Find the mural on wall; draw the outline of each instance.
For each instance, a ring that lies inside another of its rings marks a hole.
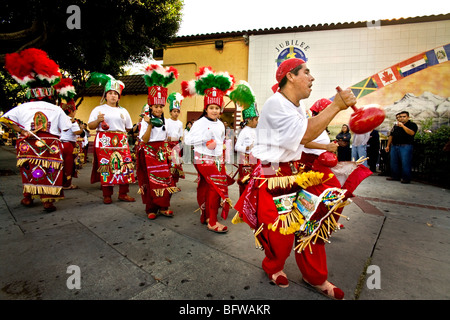
[[[377,104],[383,107],[386,113],[386,119],[377,129],[382,132],[390,130],[395,120],[395,114],[401,111],[408,111],[412,120],[420,126],[422,121],[433,119],[433,128],[450,124],[450,64],[449,60],[450,52],[450,43],[424,52],[383,70],[350,87],[358,99],[357,107],[372,104]],[[348,122],[351,110],[345,112],[333,121],[335,125]]]

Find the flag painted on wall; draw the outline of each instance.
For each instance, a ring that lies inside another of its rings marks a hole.
[[[440,47],[434,49],[426,52],[426,54],[428,61],[428,65],[430,66],[445,62],[449,60],[450,52],[450,44],[447,44],[447,45]]]
[[[356,98],[360,98],[378,89],[378,87],[375,81],[372,77],[368,77],[362,81],[350,87],[353,93],[356,97]]]
[[[378,88],[380,88],[395,82],[400,79],[401,79],[401,75],[399,74],[397,66],[393,66],[391,67],[386,69],[372,76],[378,86]]]
[[[402,77],[405,77],[424,69],[428,67],[427,58],[427,54],[423,53],[413,57],[402,62],[397,65],[399,73],[400,73]]]

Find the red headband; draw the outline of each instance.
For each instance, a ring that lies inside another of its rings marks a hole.
[[[310,109],[311,112],[314,112],[318,113],[326,108],[328,105],[332,103],[332,101],[328,99],[323,98],[315,102]]]
[[[284,61],[280,64],[277,70],[276,75],[277,84],[271,87],[274,93],[280,88],[278,86],[281,81],[286,75],[287,73],[291,71],[298,66],[304,64],[305,62],[304,60],[296,58],[292,58]]]

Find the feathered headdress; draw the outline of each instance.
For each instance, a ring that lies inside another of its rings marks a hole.
[[[36,98],[41,99],[47,96],[51,96],[55,93],[52,87],[60,81],[61,75],[58,64],[56,62],[49,58],[46,52],[42,50],[34,48],[29,48],[17,53],[6,54],[5,59],[5,67],[12,77],[21,85],[28,88],[27,97],[32,99]]]
[[[173,92],[168,96],[167,101],[169,104],[169,111],[172,111],[173,109],[177,109],[181,111],[181,103],[184,98],[181,94],[177,92]]]
[[[256,98],[254,93],[248,82],[241,80],[234,90],[230,94],[229,96],[231,100],[242,108],[242,115],[244,120],[255,117],[259,116],[258,112],[256,108]]]
[[[125,84],[121,81],[116,79],[110,75],[97,72],[92,72],[89,77],[89,78],[86,83],[86,87],[90,87],[92,85],[99,85],[104,87],[104,92],[100,103],[103,103],[107,92],[112,90],[117,92],[119,95],[119,99],[121,95],[124,88],[125,88]]]
[[[233,88],[235,81],[234,77],[227,72],[220,72],[216,73],[211,67],[201,67],[195,75],[197,79],[181,82],[182,94],[185,97],[192,96],[197,94],[204,96],[204,108],[211,104],[216,104],[223,108],[223,97]]]
[[[77,109],[76,108],[76,107],[74,99],[73,99],[76,95],[75,87],[73,85],[72,79],[70,78],[62,78],[60,82],[54,86],[54,88],[59,98],[59,104],[64,111],[68,111],[69,112]]]
[[[148,88],[148,105],[165,105],[167,97],[167,86],[175,81],[178,77],[178,71],[173,67],[168,67],[164,68],[163,66],[156,64],[151,64],[145,68],[144,74],[143,78]]]

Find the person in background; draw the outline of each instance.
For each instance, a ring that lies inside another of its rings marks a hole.
[[[235,146],[235,150],[238,156],[238,178],[237,182],[239,186],[239,194],[242,195],[247,185],[248,180],[253,168],[257,161],[251,154],[251,151],[256,141],[256,127],[258,123],[259,114],[256,105],[256,98],[249,84],[242,80],[230,94],[230,99],[242,108],[242,114],[243,122],[240,124],[241,128]]]
[[[351,161],[351,150],[350,146],[351,134],[349,130],[349,128],[347,124],[343,124],[341,130],[341,132],[337,134],[336,139],[336,140],[338,144],[338,152],[337,150],[338,161]]]
[[[367,143],[367,151],[368,161],[367,159],[368,165],[370,170],[375,173],[377,169],[377,165],[379,157],[380,151],[380,139],[379,132],[375,129],[373,129],[370,133],[370,137]]]
[[[367,143],[370,137],[370,132],[369,132],[362,134],[358,134],[354,133],[353,137],[352,148],[351,146],[352,161],[356,161],[360,159],[361,158],[366,158],[367,156]],[[368,168],[368,164],[366,159],[363,163]]]
[[[94,108],[91,112],[88,122],[88,128],[97,131],[96,137],[94,143],[94,157],[91,175],[91,183],[101,182],[101,184],[104,204],[111,204],[114,186],[119,184],[119,189],[118,200],[128,202],[135,202],[134,198],[128,195],[129,191],[129,184],[135,182],[135,172],[126,132],[132,129],[132,123],[131,118],[127,110],[119,104],[120,97],[125,86],[120,80],[116,80],[112,76],[95,72],[90,75],[86,85],[99,84],[104,86],[104,93],[101,101],[101,105]]]
[[[183,132],[182,142],[183,154],[183,163],[187,163],[191,164],[192,163],[194,151],[193,150],[193,146],[186,145],[185,142],[185,138],[186,136],[189,132],[191,128],[193,123],[192,121],[188,121]]]
[[[170,118],[165,119],[167,133],[167,137],[168,145],[170,150],[171,166],[171,172],[173,176],[175,184],[177,184],[180,178],[184,179],[185,177],[182,164],[182,160],[183,150],[181,146],[181,141],[183,137],[183,124],[178,118],[180,114],[181,108],[181,103],[184,97],[178,92],[173,92],[168,96],[167,101],[169,105]]]
[[[389,134],[387,145],[384,151],[389,152],[390,158],[390,164],[391,176],[386,179],[391,180],[400,181],[405,184],[409,184],[411,180],[414,137],[418,129],[418,125],[411,121],[409,117],[409,112],[403,111],[396,114],[396,121]]]
[[[69,118],[72,124],[71,129],[62,132],[60,137],[63,147],[64,168],[63,187],[64,190],[76,189],[79,187],[72,184],[72,178],[77,176],[77,167],[75,161],[77,159],[79,150],[77,144],[78,136],[84,132],[80,127],[75,117],[77,111],[75,102],[73,98],[76,94],[71,78],[63,78],[55,87],[57,93],[59,98],[59,104],[62,109]]]

